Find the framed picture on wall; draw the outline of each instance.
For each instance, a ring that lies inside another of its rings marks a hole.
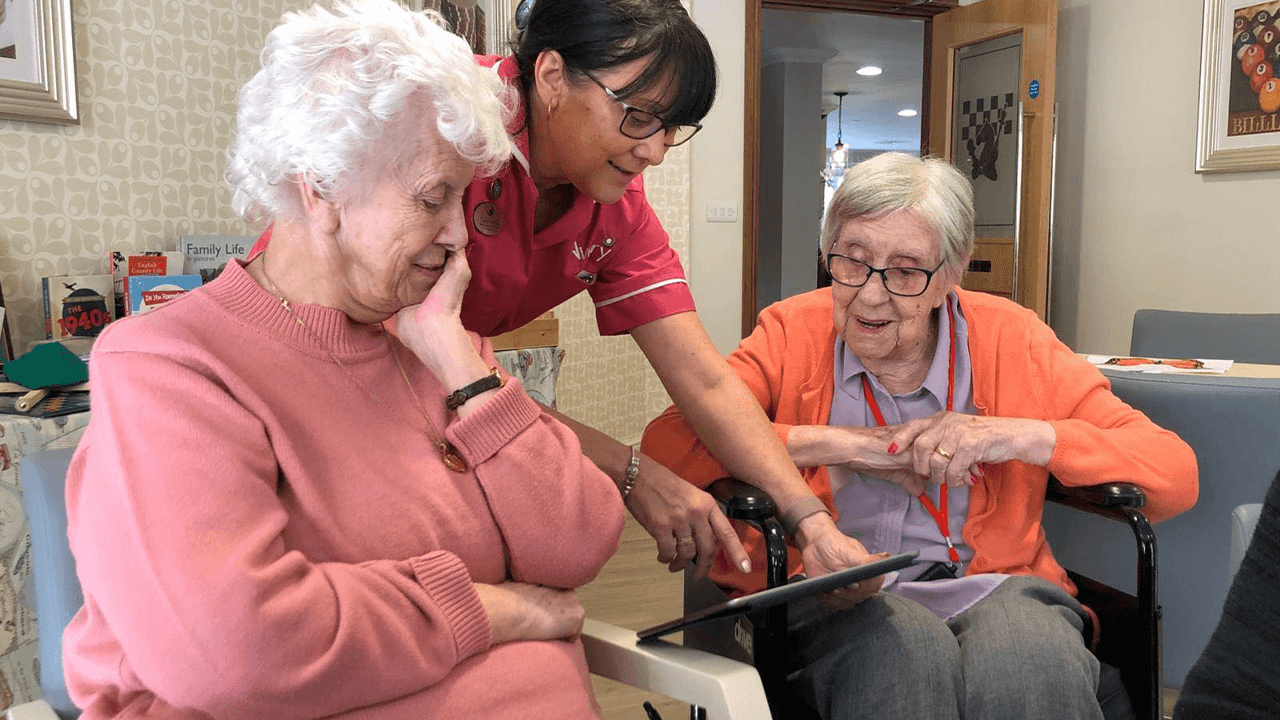
[[[1280,169],[1280,79],[1277,74],[1280,63],[1280,0],[1205,0],[1196,172],[1250,171]]]
[[[474,53],[481,54],[495,51],[488,47],[486,24],[487,9],[497,0],[397,0],[403,5],[414,11],[431,10],[438,12],[445,20],[449,29],[466,39]]]
[[[68,124],[79,124],[71,14],[71,0],[0,0],[0,118]]]
[[[9,328],[9,320],[2,287],[0,289],[0,362],[7,362],[15,358],[12,340]]]

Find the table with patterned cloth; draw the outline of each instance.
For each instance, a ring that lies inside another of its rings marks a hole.
[[[564,349],[557,347],[537,347],[496,351],[495,357],[509,374],[520,379],[524,388],[533,400],[547,407],[556,408],[556,383],[564,355]]]
[[[38,629],[32,594],[29,529],[23,504],[19,462],[25,455],[44,449],[75,447],[89,421],[90,413],[83,412],[51,418],[35,418],[18,415],[0,415],[0,561],[4,570],[0,574],[0,709],[41,698],[37,647]]]

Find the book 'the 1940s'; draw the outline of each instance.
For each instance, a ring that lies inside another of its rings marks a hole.
[[[116,316],[112,275],[74,275],[46,277],[42,279],[42,290],[46,337],[56,339],[71,337],[95,337]]]

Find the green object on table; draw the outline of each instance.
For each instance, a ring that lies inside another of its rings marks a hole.
[[[52,342],[37,345],[24,355],[4,364],[3,369],[5,375],[10,381],[31,389],[35,389],[77,384],[88,381],[88,367],[83,361],[60,343]]]

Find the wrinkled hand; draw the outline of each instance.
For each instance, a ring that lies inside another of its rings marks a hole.
[[[485,368],[460,320],[462,300],[471,276],[465,252],[455,251],[448,254],[441,276],[422,303],[401,308],[396,317],[396,335],[431,371],[447,387],[458,387],[482,376]],[[470,377],[474,362],[481,362],[482,374],[459,384],[460,377]]]
[[[489,618],[493,645],[513,641],[534,640],[573,639],[581,633],[585,612],[573,590],[562,590],[539,585],[510,581],[494,585],[476,583],[475,588]]]
[[[850,460],[839,465],[852,473],[883,480],[897,484],[912,496],[920,495],[926,489],[928,481],[912,468],[910,455],[899,451],[899,447],[894,445],[895,435],[901,433],[903,425],[877,428],[843,428],[871,438],[870,442],[865,442],[853,452]],[[890,452],[891,449],[899,452]]]
[[[981,466],[1017,460],[1045,467],[1051,458],[1056,444],[1056,433],[1049,423],[1032,419],[987,417],[949,412],[941,412],[929,417],[911,421],[899,427],[893,438],[903,459],[916,473],[952,487],[971,485],[980,480],[984,473]]]
[[[821,513],[805,519],[801,522],[797,540],[803,544],[801,556],[805,572],[808,577],[816,577],[888,557],[888,553],[870,554],[858,540],[839,531],[827,514]],[[883,585],[883,575],[819,595],[818,599],[827,609],[838,610],[851,608],[877,593]]]
[[[707,575],[716,556],[718,544],[723,547],[732,566],[749,571],[749,558],[732,525],[709,494],[688,483],[660,464],[642,456],[640,470],[635,487],[626,502],[627,509],[656,541],[659,562],[666,563],[671,572],[682,571],[695,557],[703,559],[695,566],[695,576],[700,579]],[[692,538],[693,542],[681,542],[678,538]]]

